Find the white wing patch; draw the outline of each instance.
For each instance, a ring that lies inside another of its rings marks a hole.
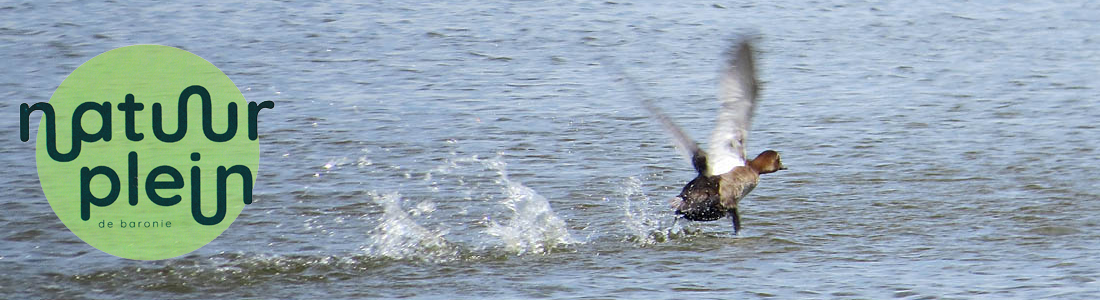
[[[752,51],[749,41],[750,37],[741,37],[727,53],[728,62],[723,71],[719,83],[719,98],[721,105],[716,125],[710,137],[707,152],[708,175],[712,176],[726,173],[739,166],[744,166],[746,158],[745,143],[751,123],[751,119],[757,94],[757,88]]]

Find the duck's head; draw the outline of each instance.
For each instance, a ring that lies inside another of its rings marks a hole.
[[[772,173],[781,170],[785,170],[786,168],[782,163],[778,152],[771,150],[766,150],[758,155],[758,156],[749,162],[749,166],[760,174]]]

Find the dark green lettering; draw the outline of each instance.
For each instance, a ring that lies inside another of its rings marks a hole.
[[[195,166],[191,168],[191,190],[192,194],[191,201],[191,208],[193,217],[197,223],[204,225],[215,225],[219,223],[224,219],[226,212],[226,202],[224,197],[218,197],[218,200],[216,204],[216,213],[211,217],[207,217],[202,214],[201,201],[201,193],[199,167]]]
[[[127,94],[125,97],[125,102],[117,105],[118,110],[125,113],[125,133],[128,140],[135,141],[141,141],[144,137],[143,133],[137,133],[135,127],[135,112],[144,110],[144,105],[141,103],[135,103],[133,94]]]
[[[171,134],[166,134],[163,130],[163,124],[162,111],[160,103],[154,103],[153,106],[152,126],[154,135],[161,141],[167,143],[171,143],[176,142],[182,139],[186,133],[187,127],[187,102],[192,93],[189,92],[190,88],[183,90],[178,100],[177,123],[177,131]],[[206,98],[209,98],[208,93]]]
[[[249,102],[249,118],[248,123],[249,129],[249,140],[257,140],[258,136],[258,131],[257,127],[258,119],[258,114],[260,109],[264,108],[273,109],[274,105],[273,101],[263,101],[258,105],[254,102]]]
[[[183,198],[179,195],[164,197],[157,192],[158,189],[180,189],[184,186],[182,175],[174,167],[163,165],[155,168],[147,175],[145,187],[148,198],[154,203],[161,206],[171,206],[179,203]],[[161,174],[166,174],[171,177],[172,181],[158,181],[156,180]]]
[[[200,85],[194,85],[185,89],[184,94],[189,92],[198,94],[202,97],[203,117],[203,130],[205,135],[210,141],[217,142],[223,142],[231,140],[235,135],[237,128],[237,108],[236,103],[230,102],[227,108],[227,128],[225,132],[220,134],[214,132],[212,125],[213,121],[212,104],[211,98],[208,91]]]
[[[29,141],[29,117],[30,113],[36,110],[41,110],[44,116],[43,120],[46,124],[46,144],[47,152],[52,159],[59,162],[66,162],[74,160],[79,154],[80,148],[80,144],[76,143],[71,146],[69,153],[62,154],[57,149],[56,141],[57,129],[56,131],[55,111],[50,103],[40,102],[33,105],[21,104],[20,109],[20,137],[23,142]]]
[[[105,166],[100,166],[90,169],[86,167],[81,168],[81,219],[87,222],[90,218],[90,205],[93,204],[100,207],[104,207],[113,203],[117,198],[120,191],[120,182],[117,173],[113,170]],[[98,198],[93,195],[90,190],[90,183],[92,178],[97,175],[105,175],[111,183],[111,188],[109,194],[103,198]]]
[[[247,205],[252,203],[252,193],[253,183],[251,171],[249,168],[243,165],[236,165],[229,168],[228,171],[224,166],[219,166],[217,170],[217,191],[220,202],[225,202],[227,190],[226,183],[228,175],[234,173],[241,175],[243,191],[243,203]]]
[[[92,102],[86,102],[77,106],[73,113],[72,122],[72,139],[75,150],[80,148],[77,146],[81,141],[88,142],[95,142],[101,140],[106,141],[110,141],[112,132],[111,127],[111,106],[109,102],[98,103]],[[101,118],[102,123],[100,129],[94,134],[90,134],[83,129],[82,124],[82,119],[84,114],[89,110],[93,110],[99,113]],[[74,151],[79,153],[79,149]]]
[[[128,192],[129,204],[133,206],[137,205],[138,201],[138,193],[137,189],[138,183],[138,177],[137,173],[138,169],[138,155],[135,151],[131,151],[128,155]]]

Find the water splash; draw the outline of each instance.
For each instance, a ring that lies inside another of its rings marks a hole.
[[[447,229],[430,230],[417,222],[431,219],[430,214],[438,208],[430,201],[402,205],[401,197],[396,193],[381,195],[371,194],[375,203],[381,205],[384,211],[377,226],[368,233],[369,238],[368,245],[364,249],[369,256],[399,259],[445,260],[464,259],[459,255],[496,255],[491,252],[504,252],[517,255],[532,254],[545,254],[577,242],[569,232],[566,222],[554,212],[548,200],[532,189],[508,177],[506,166],[501,155],[491,158],[482,158],[475,156],[448,159],[444,164],[424,173],[423,182],[430,193],[449,195],[447,201],[454,201],[456,205],[441,206],[449,214],[456,217],[467,216],[473,217],[468,224],[483,228],[465,228],[451,233]]]
[[[395,192],[379,195],[372,192],[371,196],[373,201],[383,207],[384,211],[380,219],[381,223],[367,233],[369,237],[368,244],[364,249],[368,255],[376,257],[386,257],[396,259],[410,259],[434,261],[447,261],[459,258],[459,251],[457,246],[450,243],[443,237],[449,232],[445,229],[437,230],[431,230],[420,225],[413,220],[409,213],[402,209],[401,204],[402,200],[399,194]],[[434,204],[427,202],[421,202],[411,212],[416,215],[428,214],[435,210]]]
[[[511,211],[511,216],[502,224],[486,217],[488,228],[485,232],[490,235],[500,238],[507,250],[521,255],[527,253],[548,253],[556,247],[577,243],[566,228],[566,223],[553,212],[547,199],[530,188],[508,179],[504,161],[499,157],[482,161],[487,167],[496,171],[499,176],[498,182],[503,185],[505,198],[499,202]]]
[[[654,205],[648,196],[642,192],[642,181],[635,177],[628,177],[619,188],[619,192],[622,196],[621,206],[624,216],[623,223],[632,235],[626,238],[628,240],[647,245],[664,242],[671,238],[682,235],[685,231],[677,222],[673,222],[674,217],[670,214],[663,212],[668,210],[664,205]],[[672,225],[666,225],[671,221]],[[666,223],[661,221],[667,219]]]

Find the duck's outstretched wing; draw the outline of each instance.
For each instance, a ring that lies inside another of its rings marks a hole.
[[[708,163],[707,175],[718,175],[726,173],[736,167],[745,165],[745,143],[751,123],[757,92],[757,84],[755,73],[752,49],[750,42],[751,36],[742,36],[737,39],[732,47],[727,53],[727,63],[723,70],[719,80],[719,93],[718,97],[721,102],[721,107],[715,128],[712,132],[708,145],[707,154]]]
[[[692,139],[659,108],[653,103],[652,99],[643,93],[639,85],[635,82],[634,78],[625,73],[623,69],[615,64],[613,60],[606,60],[601,60],[602,64],[608,66],[609,70],[615,72],[621,79],[625,81],[628,89],[641,103],[660,124],[672,139],[674,145],[681,153],[685,158],[689,159],[698,173],[703,174],[706,170],[706,154],[701,150],[696,142]]]
[[[671,137],[676,147],[684,156],[689,158],[697,172],[701,174],[706,171],[706,154],[701,150],[696,142],[684,133],[682,129],[676,124],[656,106],[652,102],[649,98],[643,98],[642,104],[661,124],[663,128]]]

